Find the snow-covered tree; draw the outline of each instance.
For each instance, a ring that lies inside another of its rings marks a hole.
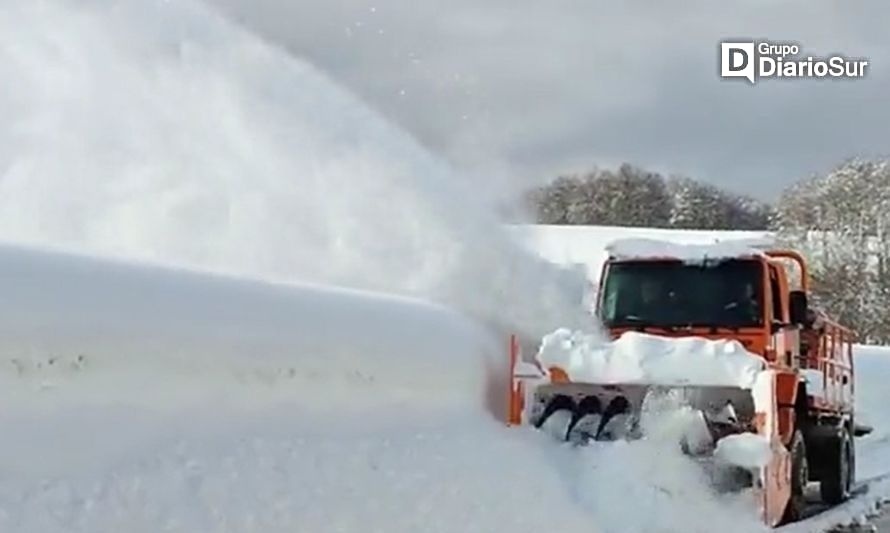
[[[752,199],[732,194],[713,186],[687,178],[675,178],[667,180],[661,175],[630,164],[624,164],[614,170],[595,169],[583,175],[560,177],[549,185],[536,190],[532,196],[539,223],[556,224],[602,225],[697,229],[741,229],[762,230],[768,228],[772,207]]]
[[[626,225],[649,227],[666,227],[669,223],[671,208],[671,202],[664,179],[661,175],[625,163],[618,170],[614,178],[619,185],[621,203],[618,207],[618,212],[625,221]]]
[[[674,177],[669,182],[668,187],[672,200],[672,210],[670,216],[670,227],[682,229],[721,229],[744,230],[762,230],[769,227],[772,211],[771,206],[751,198],[730,193],[715,186],[684,177]]]
[[[855,328],[863,341],[890,342],[890,321],[885,310],[890,308],[890,184],[890,164],[884,160],[849,159],[824,175],[809,178],[788,188],[782,195],[775,218],[775,229],[782,240],[804,251],[810,258],[815,299],[837,318]]]
[[[574,199],[578,197],[580,189],[580,184],[576,178],[561,176],[546,186],[535,189],[529,194],[530,200],[537,215],[538,222],[544,224],[569,224],[569,208]]]

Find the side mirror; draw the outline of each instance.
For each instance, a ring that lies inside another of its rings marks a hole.
[[[808,305],[808,301],[806,293],[799,290],[789,292],[790,319],[791,323],[801,325],[806,324],[807,320]]]

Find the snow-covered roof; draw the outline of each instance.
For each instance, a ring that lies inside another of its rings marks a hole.
[[[661,258],[677,259],[686,262],[698,262],[711,259],[727,259],[751,257],[759,257],[764,255],[763,247],[770,244],[767,239],[753,239],[733,240],[703,244],[687,244],[661,240],[643,238],[618,239],[609,244],[606,249],[610,257],[621,260]]]
[[[549,262],[569,267],[583,265],[590,280],[595,283],[600,275],[603,262],[608,259],[607,245],[619,239],[652,239],[689,244],[711,244],[716,242],[735,241],[769,242],[772,237],[771,233],[763,231],[689,230],[635,227],[551,225],[511,225],[506,228],[524,246]]]

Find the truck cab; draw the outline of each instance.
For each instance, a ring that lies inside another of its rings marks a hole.
[[[748,351],[761,355],[771,362],[779,362],[791,366],[801,353],[800,331],[809,325],[806,294],[803,289],[791,290],[788,271],[784,259],[793,259],[798,263],[801,277],[806,277],[805,263],[792,252],[775,252],[775,256],[750,252],[724,257],[688,259],[655,256],[645,257],[610,256],[602,269],[595,313],[614,339],[631,330],[667,336],[698,336],[715,339],[722,338],[739,340]]]

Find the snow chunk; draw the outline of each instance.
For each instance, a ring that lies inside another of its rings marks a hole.
[[[683,244],[675,242],[643,238],[618,239],[607,246],[607,252],[614,258],[622,260],[659,257],[663,258],[676,259],[689,263],[697,263],[710,259],[727,259],[762,256],[763,252],[757,247],[768,244],[767,240],[749,239],[743,239],[720,242],[709,244]]]
[[[730,386],[751,389],[761,371],[765,369],[765,361],[760,357],[747,351],[737,340],[713,340],[696,337],[672,338],[637,332],[627,332],[615,341],[605,342],[598,336],[561,328],[544,337],[537,357],[544,368],[558,367],[565,371],[572,381],[604,383],[648,383],[660,385],[678,385]]]
[[[765,436],[752,433],[744,433],[725,437],[718,441],[714,457],[723,462],[745,468],[752,469],[765,467],[769,461],[772,455],[769,441]]]

